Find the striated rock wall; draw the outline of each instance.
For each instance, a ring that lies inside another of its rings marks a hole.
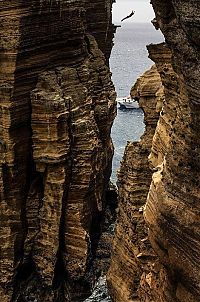
[[[111,265],[107,277],[110,292],[114,301],[126,302],[127,301],[139,301],[139,294],[140,280],[143,276],[143,272],[149,272],[148,261],[156,258],[153,252],[147,237],[148,235],[143,216],[143,208],[145,204],[151,181],[152,172],[149,168],[148,160],[148,156],[150,152],[152,140],[156,127],[159,116],[159,112],[162,107],[164,96],[160,77],[155,65],[137,80],[131,91],[131,96],[139,101],[140,107],[144,110],[145,132],[139,142],[128,142],[118,175],[119,199],[119,211],[116,226]]]
[[[144,147],[148,139],[143,141],[138,152],[138,144],[129,144],[126,149],[119,176],[119,184],[120,204],[118,222],[116,228],[112,261],[108,277],[109,285],[114,301],[195,302],[200,301],[200,290],[199,286],[200,274],[199,262],[200,254],[200,241],[199,233],[200,229],[199,194],[200,147],[199,126],[199,105],[200,86],[199,77],[200,51],[199,31],[200,9],[198,0],[191,1],[177,0],[168,1],[152,0],[152,4],[156,14],[156,18],[153,23],[162,30],[167,44],[153,45],[148,46],[150,58],[155,62],[164,88],[164,101],[155,133],[153,137],[149,163],[154,172],[151,180],[151,172],[148,174],[148,167],[147,156],[145,169],[141,172],[140,168],[144,165],[144,158],[143,154],[136,156]],[[138,228],[137,209],[135,205],[142,201],[145,223],[141,214],[142,231]],[[132,193],[144,188],[146,184],[145,194],[148,201],[145,205],[145,196],[140,198]],[[144,245],[144,251],[140,252],[141,241]],[[148,237],[144,238],[148,231]]]
[[[29,1],[17,0],[15,1],[0,1],[0,93],[1,97],[0,114],[0,181],[1,185],[0,222],[1,251],[0,258],[0,291],[1,301],[77,301],[88,295],[93,278],[92,265],[98,240],[101,230],[101,223],[106,204],[105,195],[110,177],[113,148],[110,136],[110,130],[115,114],[115,93],[110,77],[110,73],[104,57],[91,33],[95,35],[107,58],[112,47],[111,0],[99,1],[100,9],[93,14],[90,1]],[[97,29],[95,25],[96,16],[103,21],[102,28],[100,20]],[[108,40],[104,29],[106,25],[110,35]]]
[[[177,114],[176,104],[178,100],[178,96],[176,92],[178,88],[178,76],[174,71],[171,64],[172,56],[170,49],[164,43],[156,45],[150,45],[147,47],[149,52],[150,58],[156,62],[157,71],[159,71],[164,89],[164,99],[156,129],[154,136],[153,136],[151,152],[149,156],[149,165],[154,172],[153,177],[153,181],[158,182],[160,173],[162,176],[163,163],[168,150],[173,129],[174,120]],[[140,281],[139,294],[141,301],[174,301],[174,294],[173,287],[170,281],[171,276],[165,266],[165,262],[160,262],[159,257],[155,257],[147,261],[148,270],[144,270]],[[156,255],[157,255],[157,251],[156,247],[151,240],[150,232],[148,232],[150,241]],[[151,189],[148,194],[147,199],[150,197]],[[144,213],[146,213],[146,204],[144,208],[145,209]]]
[[[111,15],[112,8],[112,4],[116,1],[114,0],[105,1],[99,0],[87,0],[86,3],[87,15],[86,13],[87,25],[88,31],[93,35],[98,43],[100,50],[102,50],[105,56],[107,64],[109,64],[109,60],[113,43],[114,34],[116,30],[116,26],[112,24],[112,13]]]
[[[200,154],[199,125],[199,110],[200,106],[199,101],[200,89],[199,72],[200,56],[199,26],[200,8],[199,1],[159,1],[153,0],[152,3],[155,11],[158,24],[166,38],[166,41],[172,52],[172,64],[174,72],[166,69],[162,76],[165,87],[165,94],[168,101],[168,106],[167,111],[169,107],[175,112],[169,115],[167,136],[169,137],[166,150],[160,171],[153,175],[153,179],[148,197],[145,213],[145,218],[149,227],[149,237],[153,246],[161,261],[166,267],[168,280],[171,290],[165,294],[161,301],[182,301],[180,302],[192,301],[196,302],[200,300],[200,289],[199,285],[200,275],[199,259],[200,255],[200,240],[199,233],[200,229],[199,220],[200,216],[199,207],[199,175],[200,163],[199,158]],[[161,279],[165,287],[166,285],[166,279]],[[150,47],[150,54],[155,61],[153,54]]]

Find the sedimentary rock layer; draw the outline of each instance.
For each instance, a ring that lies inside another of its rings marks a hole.
[[[161,170],[154,174],[145,211],[145,218],[150,229],[149,235],[152,245],[159,256],[161,261],[166,267],[168,280],[171,290],[163,296],[162,301],[182,301],[180,302],[192,301],[196,302],[200,300],[200,288],[199,284],[200,276],[199,257],[200,259],[200,239],[199,235],[200,229],[199,221],[200,217],[199,207],[200,201],[199,196],[200,180],[199,176],[200,166],[200,162],[199,158],[200,154],[199,118],[200,106],[199,100],[200,92],[199,68],[200,64],[200,43],[199,39],[200,33],[199,25],[200,9],[199,1],[162,1],[152,0],[158,24],[161,29],[172,52],[172,63],[175,74],[166,69],[162,76],[165,87],[165,94],[169,104],[174,110],[174,114],[170,114],[168,135],[167,151],[164,155]],[[150,47],[150,56],[156,61],[152,52]],[[162,285],[166,286],[165,278]]]
[[[164,99],[155,133],[153,137],[151,152],[149,156],[149,166],[154,170],[153,179],[156,183],[159,179],[159,175],[162,175],[163,164],[165,161],[165,157],[168,151],[173,128],[174,120],[177,114],[177,110],[176,105],[178,100],[178,96],[176,92],[178,88],[178,76],[174,71],[171,64],[172,56],[170,49],[164,43],[157,45],[149,45],[148,48],[150,58],[156,62],[157,71],[159,71],[164,89]],[[146,298],[146,301],[174,301],[174,292],[170,280],[171,276],[165,266],[165,262],[160,262],[159,257],[155,257],[147,261],[148,270],[144,270],[140,281],[139,296],[141,300]],[[150,243],[157,255],[157,250],[152,242]],[[148,192],[148,199],[150,195],[150,191]],[[152,238],[149,236],[150,242]],[[145,209],[146,211],[146,204]]]
[[[108,56],[112,46],[111,1],[99,1],[99,11],[92,15],[91,11],[93,7],[89,1],[17,1],[0,1],[0,93],[1,97],[0,114],[0,182],[1,194],[0,233],[1,243],[0,266],[0,296],[2,302],[9,301],[77,301],[88,294],[92,277],[91,269],[97,243],[100,234],[102,217],[106,204],[105,195],[110,177],[113,149],[110,137],[110,130],[115,114],[115,94],[106,61],[94,38],[90,33],[94,33],[102,50]],[[95,27],[96,16],[99,20],[98,28]],[[110,34],[109,39],[105,31],[105,26]]]
[[[151,69],[144,73],[137,81],[131,91],[131,96],[139,101],[139,105],[144,110],[145,131],[140,142],[129,142],[126,147],[125,152],[118,176],[119,196],[119,208],[118,219],[116,225],[115,236],[113,246],[113,254],[110,269],[107,277],[109,287],[113,300],[122,302],[131,301],[139,301],[139,296],[140,280],[143,276],[143,272],[149,271],[148,262],[151,259],[155,259],[156,257],[152,250],[147,237],[148,235],[143,216],[143,208],[145,204],[151,181],[152,172],[149,168],[148,159],[150,152],[152,140],[162,106],[164,95],[160,77],[154,65]]]
[[[154,170],[153,176],[144,210],[144,215],[148,229],[149,227],[148,237],[153,248],[152,253],[145,258],[146,264],[142,266],[137,258],[142,257],[145,253],[137,254],[134,238],[148,242],[147,238],[143,239],[143,234],[138,230],[135,215],[135,198],[128,204],[129,198],[137,187],[141,190],[149,174],[143,172],[142,178],[138,174],[143,156],[135,157],[138,152],[138,145],[129,144],[126,150],[119,177],[120,187],[120,210],[114,243],[114,250],[112,264],[108,278],[111,290],[115,301],[196,302],[200,301],[200,269],[199,265],[200,253],[200,217],[199,204],[200,180],[199,176],[200,166],[200,123],[199,119],[200,105],[199,99],[200,95],[199,67],[200,63],[200,46],[199,35],[200,5],[198,0],[191,1],[177,0],[171,1],[151,0],[156,14],[156,18],[153,23],[163,31],[168,48],[165,44],[157,45],[152,45],[148,47],[150,58],[155,62],[163,84],[165,98],[153,140],[151,152],[149,159],[150,165]],[[134,164],[137,178],[131,178],[131,171]],[[143,230],[147,229],[142,218]],[[125,238],[122,246],[119,239]],[[142,145],[139,150],[145,147],[145,140]],[[121,280],[123,280],[120,291],[119,288]],[[134,163],[137,158],[138,165]]]
[[[114,0],[105,1],[99,0],[86,0],[86,6],[87,12],[86,16],[87,22],[87,28],[90,33],[94,36],[99,46],[100,50],[102,50],[105,56],[107,64],[109,64],[109,60],[113,43],[113,39],[116,28],[116,26],[112,24],[112,14],[111,16],[112,4],[116,1]]]

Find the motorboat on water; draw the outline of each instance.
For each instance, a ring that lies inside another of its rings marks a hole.
[[[130,97],[124,97],[122,98],[117,98],[117,102],[119,105],[119,109],[124,110],[129,109],[127,110],[134,109],[138,109],[140,108],[138,102]]]

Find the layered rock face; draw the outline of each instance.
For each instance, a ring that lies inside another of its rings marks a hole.
[[[200,93],[199,70],[200,59],[199,26],[200,9],[198,1],[167,1],[151,0],[157,17],[154,24],[161,29],[165,37],[168,47],[164,44],[158,45],[152,45],[148,47],[150,58],[156,63],[164,88],[164,101],[159,120],[152,143],[151,153],[149,157],[149,166],[155,170],[149,190],[151,176],[148,172],[148,162],[141,179],[139,173],[143,155],[138,156],[138,144],[134,146],[131,143],[127,146],[119,177],[120,207],[120,213],[116,230],[112,263],[108,278],[114,301],[130,301],[195,302],[200,301],[200,290],[199,286],[200,274],[199,262],[200,254],[199,222],[200,217],[199,208],[199,176],[200,164],[199,157],[200,151],[199,124],[199,97]],[[143,224],[142,233],[138,226],[135,204],[144,201],[140,205],[145,203],[145,195],[142,199],[136,196],[131,200],[132,192],[143,189],[144,183],[146,187],[145,193],[147,197],[147,202],[143,208],[146,225],[141,214],[141,220]],[[139,252],[137,240],[145,245],[144,251]],[[143,237],[146,233],[148,227],[148,239]],[[139,149],[140,151],[145,145],[145,140]],[[117,289],[123,279],[121,290]],[[131,172],[134,164],[136,173]],[[122,245],[119,241],[125,239]],[[148,253],[144,254],[149,246]],[[137,175],[134,179],[131,175]],[[146,182],[149,176],[149,183]]]
[[[0,92],[1,96],[0,115],[0,159],[1,207],[0,233],[1,243],[0,266],[0,291],[1,301],[80,301],[88,294],[93,277],[92,264],[101,230],[102,217],[106,207],[106,200],[105,196],[111,171],[111,163],[113,151],[110,130],[115,114],[115,92],[110,77],[110,73],[104,57],[91,33],[95,32],[103,51],[108,56],[112,46],[111,5],[113,1],[98,1],[101,9],[92,16],[91,11],[91,1],[23,1],[4,1],[0,3],[1,34],[0,45]],[[110,33],[109,40],[106,34],[99,36],[100,22],[95,30],[95,17],[104,20],[102,33],[106,25]]]
[[[86,17],[88,26],[88,30],[95,38],[98,43],[100,50],[102,50],[105,56],[107,64],[109,64],[109,60],[113,43],[113,40],[114,34],[116,30],[116,26],[112,24],[112,14],[111,16],[112,4],[116,1],[114,0],[105,1],[99,0],[87,0],[86,3],[87,8],[87,12]]]
[[[115,236],[113,246],[113,252],[110,269],[107,278],[109,287],[113,300],[122,302],[131,301],[139,301],[139,293],[138,291],[143,272],[149,270],[148,263],[149,259],[156,258],[148,241],[148,235],[143,216],[143,208],[145,204],[151,181],[151,170],[149,169],[148,156],[150,152],[152,140],[159,116],[159,112],[162,106],[164,95],[160,77],[154,65],[149,71],[145,72],[143,76],[138,79],[131,91],[131,96],[138,99],[140,107],[144,110],[145,131],[140,142],[129,142],[126,147],[125,152],[118,176],[119,198],[119,210],[118,219],[116,225]]]
[[[173,111],[168,122],[168,133],[167,151],[164,155],[160,171],[153,175],[153,180],[151,186],[145,211],[145,218],[150,229],[149,235],[152,245],[166,268],[168,280],[164,279],[163,284],[165,287],[167,280],[170,286],[170,291],[165,293],[161,301],[179,301],[183,302],[200,300],[200,289],[199,285],[200,275],[199,259],[200,255],[200,240],[199,233],[200,229],[199,220],[200,217],[199,208],[200,201],[199,196],[200,145],[199,128],[199,116],[200,105],[199,101],[200,89],[199,73],[200,57],[199,24],[200,10],[199,1],[159,1],[153,0],[152,3],[155,11],[158,24],[165,36],[167,42],[172,51],[172,58],[173,68],[176,73],[176,75],[167,68],[162,75],[168,105]],[[156,59],[152,53],[150,47],[150,55],[155,61]]]

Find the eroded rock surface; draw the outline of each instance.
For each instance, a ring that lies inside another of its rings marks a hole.
[[[175,112],[170,117],[167,133],[169,137],[167,144],[167,151],[164,155],[161,170],[155,175],[154,173],[145,212],[145,218],[150,229],[149,237],[153,246],[161,261],[166,267],[169,284],[171,288],[170,292],[165,294],[161,301],[182,301],[180,302],[192,301],[196,302],[200,300],[200,269],[199,265],[200,251],[200,239],[199,235],[200,229],[200,216],[199,207],[200,201],[199,196],[200,180],[199,176],[200,164],[199,156],[200,156],[199,116],[200,105],[199,101],[200,91],[199,69],[200,63],[200,42],[198,37],[200,33],[199,25],[200,9],[200,5],[199,1],[160,1],[152,0],[153,5],[158,23],[172,52],[172,62],[174,73],[167,69],[162,76],[168,105]],[[165,278],[162,282],[166,286]]]
[[[167,44],[153,45],[148,46],[150,57],[156,64],[164,89],[164,99],[163,106],[152,143],[151,153],[149,157],[149,165],[154,171],[150,187],[151,176],[148,172],[147,156],[145,169],[141,172],[140,168],[144,165],[143,155],[135,156],[144,148],[146,141],[138,148],[138,144],[129,144],[126,149],[119,176],[120,212],[115,234],[113,257],[108,279],[114,301],[177,302],[200,302],[200,269],[199,265],[200,253],[200,219],[199,204],[200,180],[199,176],[200,166],[200,151],[199,120],[200,104],[199,100],[200,92],[200,56],[199,28],[200,12],[200,4],[198,0],[190,1],[180,0],[172,1],[151,0],[156,14],[155,27],[161,29],[165,37]],[[138,199],[144,206],[145,223],[141,214],[140,218],[143,226],[142,231],[138,228],[138,214],[135,204]],[[130,203],[130,198],[137,189],[141,191],[146,184],[145,193],[148,201],[145,205],[145,196],[138,198],[136,194]],[[145,246],[145,252],[148,244],[150,253],[139,253],[137,241],[142,241]],[[144,235],[149,228],[148,237],[143,239]],[[131,172],[134,165],[135,173]],[[120,281],[122,285],[120,290]]]
[[[144,73],[137,81],[131,91],[131,96],[137,99],[144,112],[145,132],[139,142],[129,142],[126,147],[125,152],[118,176],[119,196],[119,208],[118,219],[116,225],[115,236],[113,246],[113,254],[110,269],[107,278],[109,287],[113,301],[118,301],[122,302],[131,301],[139,301],[139,294],[140,280],[144,271],[149,271],[148,263],[149,259],[156,259],[148,240],[148,235],[143,216],[143,208],[145,204],[151,181],[151,177],[152,173],[149,167],[148,158],[150,152],[152,140],[156,127],[159,116],[160,109],[164,100],[163,88],[159,73],[154,65],[151,69]]]
[[[0,296],[2,302],[13,301],[79,301],[88,295],[93,281],[92,263],[95,257],[96,246],[101,232],[101,224],[106,206],[106,191],[108,187],[113,149],[110,133],[111,126],[115,115],[115,93],[104,55],[100,50],[95,37],[108,60],[112,45],[113,27],[111,23],[111,0],[98,1],[99,5],[98,12],[95,1],[29,1],[17,0],[15,1],[0,1],[0,47],[0,92],[1,96],[0,115],[0,181],[1,192],[0,235],[1,243],[0,266]]]

